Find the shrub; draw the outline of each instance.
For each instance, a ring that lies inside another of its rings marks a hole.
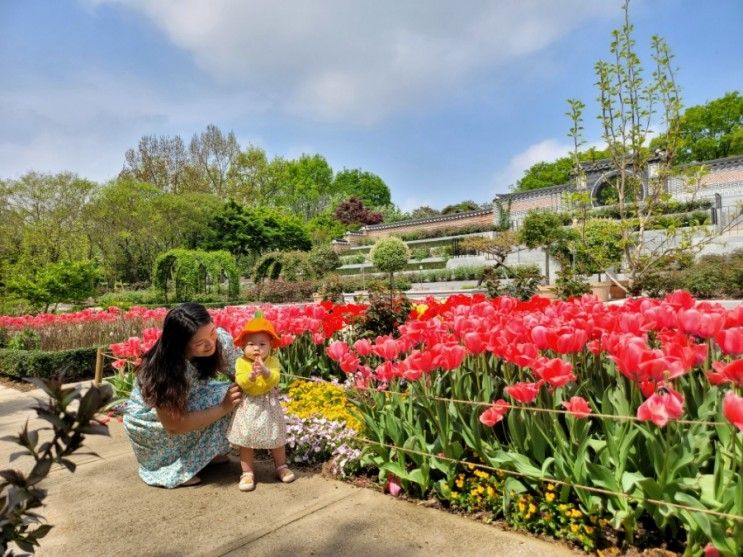
[[[370,288],[369,306],[359,322],[362,337],[374,338],[381,335],[399,335],[398,328],[407,318],[412,307],[410,301],[402,294],[385,293],[374,291]]]
[[[567,267],[560,270],[555,284],[555,291],[558,296],[563,299],[567,299],[574,296],[579,296],[585,294],[590,293],[591,289],[590,285],[583,276],[573,272],[572,268]]]
[[[166,302],[163,295],[155,289],[149,289],[147,290],[127,290],[108,292],[98,297],[97,302],[101,307],[106,308],[113,306],[128,309],[134,306],[147,305],[153,305]]]
[[[343,285],[338,275],[328,275],[322,282],[318,292],[322,297],[323,300],[328,300],[334,302],[343,302],[343,297],[342,295],[344,290]]]
[[[94,378],[97,348],[93,347],[52,351],[0,349],[0,372],[6,375],[18,378],[30,377],[51,378],[63,373],[66,381],[75,381]]]
[[[333,271],[341,264],[340,258],[336,251],[329,245],[317,246],[310,251],[308,258],[310,266],[314,273],[316,278],[321,278]]]

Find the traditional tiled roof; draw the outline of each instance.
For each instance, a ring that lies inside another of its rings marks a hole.
[[[554,194],[558,194],[575,188],[574,184],[570,183],[560,185],[536,189],[520,192],[516,192],[496,195],[496,199],[516,200],[537,197],[543,197]]]
[[[688,163],[679,166],[682,168],[686,168],[694,166],[703,165],[710,170],[721,170],[743,166],[743,155],[739,155],[735,156],[727,157],[706,161]]]
[[[415,226],[425,224],[460,220],[480,216],[484,216],[493,213],[493,208],[484,209],[462,213],[456,213],[444,215],[439,215],[418,219],[401,221],[387,224],[368,225],[361,228],[361,230],[368,231],[383,230],[411,226]]]

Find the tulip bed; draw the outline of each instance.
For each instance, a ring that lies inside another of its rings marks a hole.
[[[282,334],[281,357],[287,381],[311,375],[344,381],[364,426],[352,442],[361,455],[352,456],[367,470],[374,469],[391,493],[399,490],[412,497],[436,497],[456,508],[489,510],[533,530],[568,537],[589,548],[595,547],[598,530],[611,528],[630,546],[639,532],[651,529],[662,539],[679,540],[687,553],[743,555],[743,358],[743,306],[729,311],[718,305],[696,301],[686,292],[675,292],[662,299],[630,299],[620,306],[608,306],[587,295],[567,302],[537,298],[522,303],[514,299],[459,296],[417,305],[393,336],[373,337],[359,323],[366,309],[363,305],[310,304],[305,306],[261,307]],[[158,337],[154,328],[137,337],[110,347],[120,366],[139,357]],[[215,323],[235,335],[256,308],[234,307],[211,312]]]

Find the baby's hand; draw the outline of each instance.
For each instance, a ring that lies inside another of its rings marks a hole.
[[[261,357],[259,356],[254,363],[254,367],[253,368],[254,372],[260,373],[264,378],[268,378],[270,375],[270,371],[267,367],[263,362]]]

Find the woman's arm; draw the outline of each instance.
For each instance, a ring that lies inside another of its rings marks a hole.
[[[158,417],[166,432],[172,435],[179,435],[205,428],[231,412],[240,402],[242,398],[242,392],[239,386],[233,384],[229,388],[222,402],[204,410],[193,412],[180,413],[161,408],[156,409]]]
[[[226,367],[224,371],[230,378],[234,378],[235,368],[235,364],[238,358],[242,356],[242,352],[234,345],[234,341],[231,335],[224,328],[217,328],[217,333]]]

